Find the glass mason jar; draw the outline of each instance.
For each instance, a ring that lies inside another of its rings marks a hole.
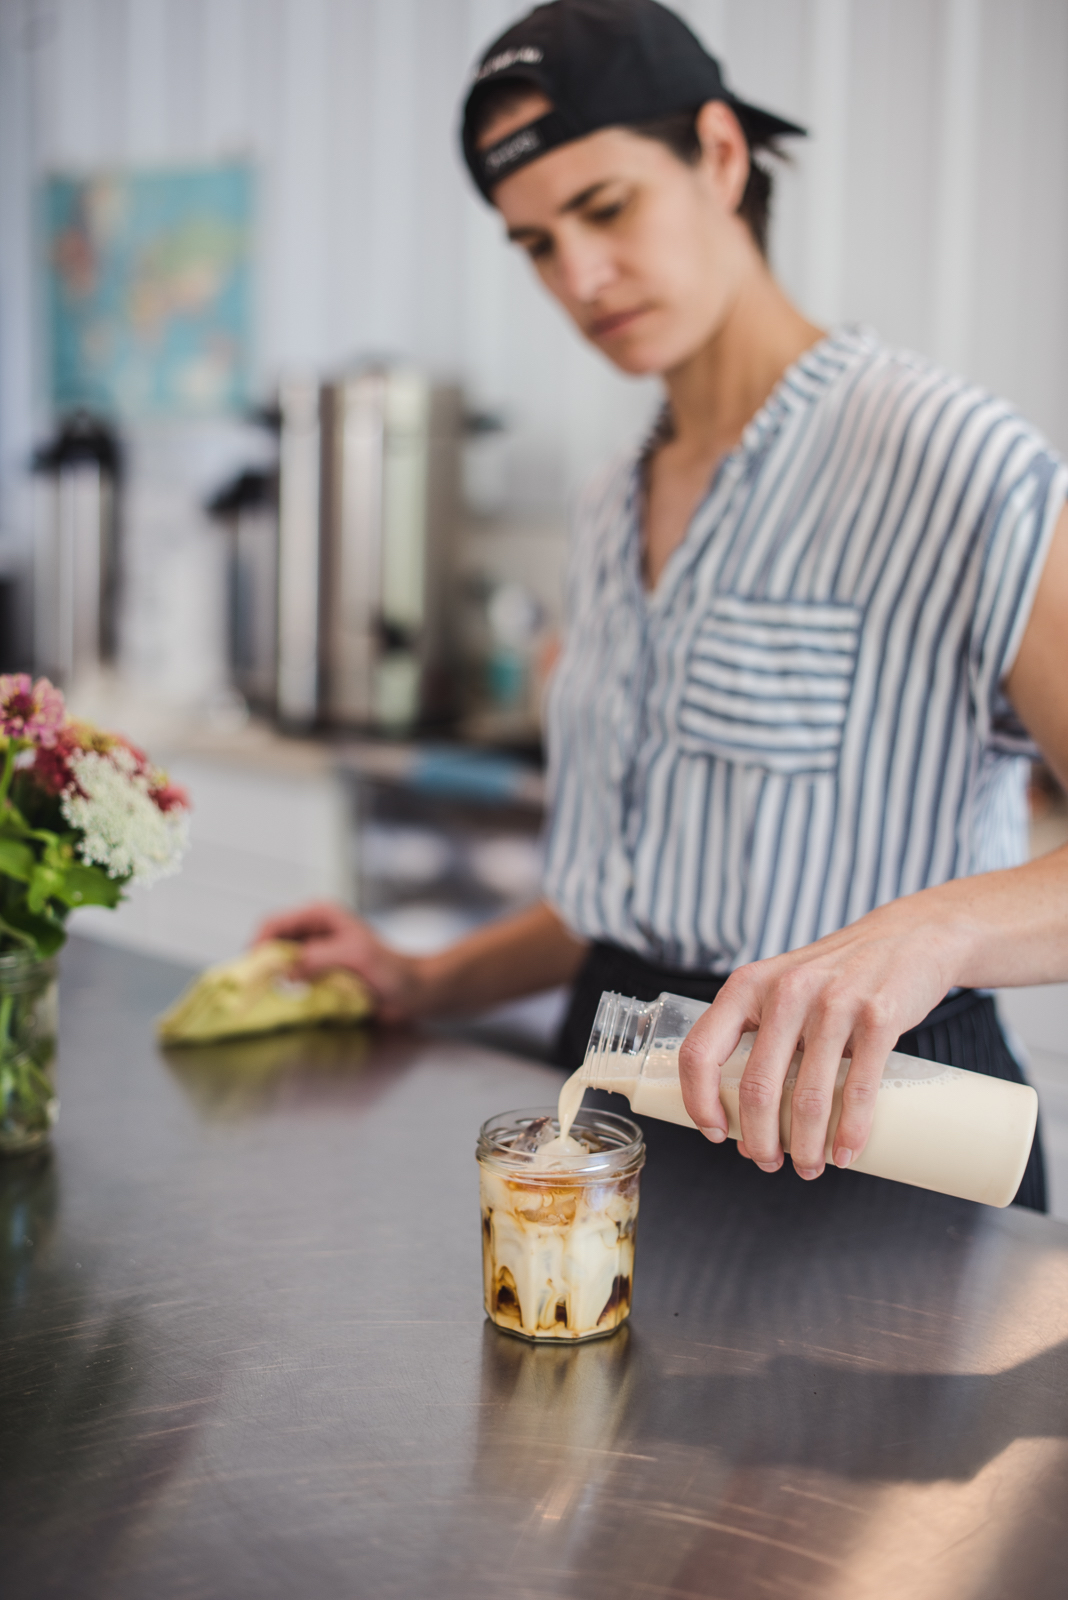
[[[42,960],[22,951],[0,954],[0,1155],[32,1150],[46,1143],[58,1112],[54,1078],[57,1026],[57,971],[55,959]]]
[[[536,1341],[571,1342],[605,1336],[627,1319],[631,1303],[640,1175],[645,1158],[644,1138],[638,1125],[622,1115],[585,1108],[579,1112],[571,1133],[587,1148],[583,1154],[563,1157],[551,1167],[538,1164],[531,1129],[537,1123],[554,1135],[558,1130],[555,1107],[507,1112],[488,1120],[480,1130],[477,1151],[480,1173],[485,1311],[502,1330]]]

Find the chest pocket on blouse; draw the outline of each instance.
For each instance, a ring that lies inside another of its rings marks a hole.
[[[782,774],[833,772],[837,767],[857,656],[862,611],[852,604],[753,599],[724,595],[716,596],[699,623],[688,658],[678,718],[682,747]]]

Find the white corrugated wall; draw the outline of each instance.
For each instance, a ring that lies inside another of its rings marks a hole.
[[[650,405],[648,388],[620,379],[576,340],[532,282],[526,262],[501,244],[495,217],[471,194],[455,153],[456,107],[474,52],[524,8],[508,0],[0,0],[0,465],[4,527],[16,531],[25,515],[22,462],[47,420],[39,308],[35,296],[31,198],[37,177],[48,170],[197,161],[246,152],[261,171],[257,367],[264,385],[283,367],[329,367],[362,352],[398,351],[465,379],[476,402],[506,411],[513,425],[506,439],[478,451],[471,489],[486,510],[554,514],[590,467],[636,427]],[[787,286],[816,318],[866,321],[890,340],[930,353],[1012,398],[1063,449],[1068,449],[1068,10],[1067,0],[678,0],[678,7],[725,61],[738,91],[811,125],[814,135],[781,179],[773,255]],[[152,478],[142,516],[166,528],[152,548],[178,548],[192,496],[248,444],[211,428],[148,438],[136,457]],[[147,663],[158,629],[133,652]]]

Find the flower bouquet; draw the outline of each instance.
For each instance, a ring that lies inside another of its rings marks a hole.
[[[87,905],[117,906],[129,882],[152,883],[177,871],[188,839],[189,798],[126,739],[68,716],[61,693],[46,680],[21,674],[0,676],[0,1114],[0,1152],[30,1149],[44,1142],[58,1111],[52,1081],[55,1046],[56,984],[54,956],[66,938],[66,921],[72,909]]]

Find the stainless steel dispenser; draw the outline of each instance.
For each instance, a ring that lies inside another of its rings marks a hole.
[[[279,432],[278,551],[276,698],[278,719],[284,724],[298,729],[313,726],[319,715],[320,595],[320,475],[322,451],[319,418],[319,383],[309,378],[293,378],[281,383],[278,396]]]
[[[33,653],[35,670],[68,689],[114,657],[116,647],[118,584],[118,496],[121,460],[118,438],[107,424],[82,412],[64,420],[54,439],[35,452],[32,465],[40,480],[34,534],[34,592]]]
[[[277,608],[277,471],[252,467],[241,472],[212,497],[206,507],[208,514],[223,525],[228,534],[227,587],[228,651],[232,684],[250,708],[268,715],[276,711]]]
[[[308,382],[284,385],[280,394],[278,709],[284,723],[396,729],[442,718],[450,709],[447,576],[458,511],[460,450],[464,419],[459,388],[434,384],[418,370],[376,365],[324,385],[317,395]]]

